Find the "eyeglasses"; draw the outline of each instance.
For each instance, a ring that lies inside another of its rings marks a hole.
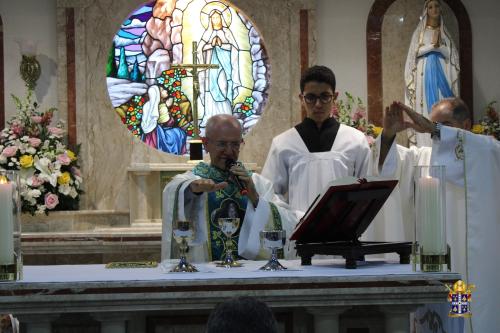
[[[244,144],[244,142],[242,138],[240,141],[228,141],[230,142],[222,141],[213,141],[213,143],[216,149],[220,151],[222,151],[228,148],[233,151],[239,151],[242,144]],[[208,143],[211,140],[207,140]]]
[[[332,101],[333,97],[333,95],[331,94],[324,94],[318,95],[320,96],[310,93],[309,94],[303,95],[302,96],[307,104],[316,104],[317,100],[319,99],[322,104],[326,104]]]

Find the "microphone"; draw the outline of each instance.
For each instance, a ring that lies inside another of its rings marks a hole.
[[[240,191],[240,194],[243,195],[247,195],[248,191],[246,187],[243,182],[239,179],[239,177],[233,174],[232,173],[232,177],[234,181],[237,185]],[[228,170],[233,166],[238,164],[237,162],[231,159],[227,159],[225,163],[226,167],[226,170]]]

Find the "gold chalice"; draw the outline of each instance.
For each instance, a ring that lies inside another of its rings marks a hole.
[[[224,267],[228,268],[235,267],[241,267],[242,264],[233,259],[233,244],[232,237],[236,232],[240,224],[240,218],[218,218],[217,222],[221,231],[223,232],[226,237],[225,247],[226,251],[225,257],[221,258],[221,262],[216,265],[219,267]]]
[[[186,254],[188,247],[188,242],[192,240],[194,236],[193,226],[192,221],[186,221],[178,220],[173,223],[173,236],[175,240],[179,246],[180,252],[180,262],[169,271],[172,272],[199,272],[196,268],[188,262],[186,258]]]

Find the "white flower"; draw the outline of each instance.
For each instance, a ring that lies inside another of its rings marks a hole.
[[[71,198],[75,199],[78,195],[78,193],[74,187],[71,187],[71,190],[69,194]]]
[[[35,155],[35,154],[37,151],[35,148],[31,147],[29,147],[26,151],[28,154]]]
[[[0,154],[0,164],[4,164],[7,163],[7,157],[3,156],[5,155]]]
[[[40,171],[39,178],[44,181],[49,183],[54,187],[58,186],[57,185],[57,179],[60,175],[61,173],[59,169],[56,170],[49,159],[44,157],[43,158],[39,158],[35,157],[35,167]]]
[[[71,189],[72,189],[70,185],[68,184],[62,184],[64,185],[59,185],[58,191],[62,194],[67,196],[70,195]]]
[[[45,205],[37,205],[37,209],[35,213],[35,214],[40,215],[45,213],[46,207]]]

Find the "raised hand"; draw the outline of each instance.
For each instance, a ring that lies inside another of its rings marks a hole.
[[[189,186],[191,191],[195,193],[209,192],[213,192],[226,187],[228,184],[227,182],[215,183],[213,180],[209,179],[197,179],[192,182]]]
[[[394,102],[388,107],[386,107],[384,116],[383,125],[383,135],[387,137],[387,138],[391,138],[395,136],[399,132],[408,128],[412,126],[410,123],[405,121],[403,115],[403,107],[404,105],[398,102]]]
[[[240,179],[240,181],[244,183],[247,190],[248,190],[248,195],[247,193],[248,198],[252,201],[252,203],[256,208],[258,201],[259,197],[254,184],[251,176],[248,172],[243,166],[236,164],[229,169],[229,171]]]
[[[398,105],[403,111],[412,120],[409,122],[404,122],[406,123],[417,132],[426,133],[432,133],[434,126],[433,122],[426,118],[409,107],[403,104],[404,103],[397,102]]]

